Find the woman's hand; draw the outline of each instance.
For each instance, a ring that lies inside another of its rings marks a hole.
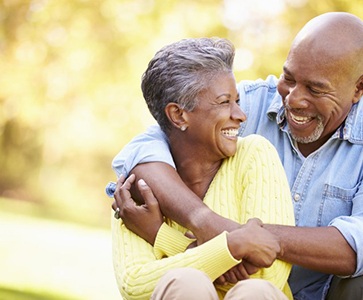
[[[247,221],[247,223],[241,228],[228,233],[227,238],[228,246],[233,256],[237,259],[242,259],[247,261],[257,268],[270,267],[277,257],[281,250],[279,242],[277,237],[265,229],[263,227],[261,220],[254,218]]]
[[[131,196],[130,190],[132,185],[135,181],[135,175],[131,174],[126,181],[122,175],[117,182],[116,190],[114,196],[115,202],[111,205],[115,211],[115,216],[116,218],[120,217],[127,228],[148,242],[153,246],[158,231],[163,222],[163,218],[158,202],[149,186],[141,179],[137,182],[139,191],[144,199],[145,203],[139,206],[134,201]]]

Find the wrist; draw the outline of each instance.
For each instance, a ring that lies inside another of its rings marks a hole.
[[[278,234],[280,225],[268,224],[264,224],[261,226],[272,234],[277,238],[280,249],[279,253],[277,253],[277,258],[279,259],[283,259],[284,253],[284,248],[285,246],[283,242],[282,238],[280,234]]]
[[[241,235],[236,231],[231,231],[233,232],[227,232],[227,243],[229,250],[231,254],[236,260],[240,260],[243,259],[246,255],[246,248],[247,244],[244,238],[243,242],[241,239]]]
[[[198,240],[202,240],[206,241],[215,236],[223,230],[215,234],[215,230],[213,222],[214,216],[214,212],[210,210],[207,206],[204,206],[193,210],[189,215],[189,225],[188,229],[190,229]]]

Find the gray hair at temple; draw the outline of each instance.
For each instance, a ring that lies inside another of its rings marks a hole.
[[[232,72],[235,50],[233,45],[230,41],[220,38],[191,38],[184,39],[166,46],[157,52],[150,62],[143,76],[141,85],[144,98],[151,113],[160,126],[165,133],[170,129],[170,123],[165,113],[165,108],[167,104],[171,102],[179,104],[181,108],[191,112],[198,105],[198,94],[207,87],[212,77],[223,72]]]

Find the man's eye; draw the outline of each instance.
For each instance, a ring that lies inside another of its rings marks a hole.
[[[310,92],[315,95],[321,95],[325,94],[325,92],[319,91],[312,88],[309,88]]]
[[[283,80],[288,83],[292,83],[295,81],[293,79],[288,77],[284,75],[283,76]]]

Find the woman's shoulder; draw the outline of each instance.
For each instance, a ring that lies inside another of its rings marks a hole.
[[[244,137],[240,137],[238,138],[237,147],[237,152],[239,152],[241,148],[242,149],[246,150],[247,149],[268,149],[271,147],[273,147],[271,143],[264,137],[260,135],[256,134],[251,134],[249,135]]]

